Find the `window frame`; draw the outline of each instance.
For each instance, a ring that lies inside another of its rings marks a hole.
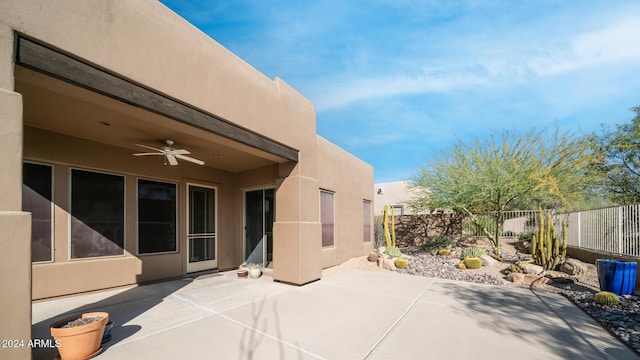
[[[404,205],[391,205],[394,211],[394,216],[400,216],[404,215]],[[399,214],[398,212],[399,209]]]
[[[178,182],[160,180],[151,178],[137,177],[135,185],[136,187],[136,210],[135,227],[136,255],[141,256],[148,256],[168,254],[175,254],[180,252],[180,240],[179,208],[179,193],[180,191]],[[139,204],[139,188],[140,180],[166,184],[171,184],[175,186],[175,250],[159,252],[141,253],[140,250],[140,228],[139,213],[140,209]]]
[[[69,167],[68,172],[68,228],[67,251],[67,258],[69,262],[79,261],[101,259],[126,257],[127,251],[127,183],[127,176],[122,174],[107,171],[83,168],[79,167]],[[123,237],[122,254],[118,254],[86,257],[72,257],[72,242],[73,236],[72,232],[73,210],[73,171],[81,171],[107,175],[117,176],[123,178]]]
[[[373,223],[372,214],[372,200],[363,199],[363,242],[368,243],[372,242],[373,238],[373,234],[372,227]],[[368,206],[368,212],[366,210]]]
[[[320,189],[319,194],[319,220],[321,224],[321,241],[322,249],[328,249],[336,247],[336,230],[335,221],[336,217],[335,204],[335,192],[328,190],[324,189]],[[323,193],[326,194],[331,195],[332,205],[331,211],[332,217],[332,222],[331,224],[332,228],[331,235],[332,233],[331,245],[324,245],[324,241],[323,237],[324,231],[322,228],[324,227],[322,212],[323,207],[322,204],[322,199]]]
[[[55,263],[55,166],[52,164],[42,162],[27,160],[23,160],[23,171],[22,186],[24,186],[24,164],[31,164],[35,165],[46,166],[50,168],[51,197],[50,204],[51,225],[50,226],[50,260],[36,261],[30,261],[33,265],[40,264]],[[33,245],[33,232],[32,230],[31,241],[31,248]],[[24,202],[24,194],[21,194],[22,200]],[[33,218],[32,220],[31,228],[33,231]],[[24,211],[24,208],[21,209]]]

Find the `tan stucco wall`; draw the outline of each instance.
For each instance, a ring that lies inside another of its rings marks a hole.
[[[31,349],[26,345],[31,337],[31,287],[24,284],[30,284],[31,272],[31,263],[30,242],[22,240],[30,239],[31,229],[31,213],[2,211],[0,215],[0,286],[2,290],[2,296],[0,296],[0,318],[3,324],[0,328],[0,340],[24,340],[25,347],[11,348],[0,347],[0,359],[29,359],[31,355]]]
[[[22,186],[21,168],[22,160],[22,96],[12,91],[13,87],[9,86],[13,79],[12,73],[7,73],[8,67],[6,61],[13,53],[12,45],[8,47],[9,33],[6,26],[0,23],[0,50],[0,106],[0,165],[0,217],[0,286],[3,290],[0,299],[0,317],[3,321],[4,325],[0,331],[0,339],[8,340],[10,339],[28,341],[31,336],[31,309],[30,305],[31,293],[31,251],[30,247],[31,219],[30,214],[21,212],[22,204],[21,190]],[[26,347],[14,349],[0,348],[0,359],[21,359],[30,358],[30,349]]]
[[[351,258],[368,254],[374,247],[373,241],[364,242],[363,233],[363,201],[373,201],[373,168],[322,137],[318,136],[318,171],[320,188],[334,192],[335,246],[322,249],[322,267],[325,268],[339,264]]]
[[[227,269],[238,266],[242,256],[242,202],[237,201],[245,188],[274,184],[276,188],[276,222],[274,226],[274,279],[297,284],[303,284],[321,278],[321,268],[334,265],[351,257],[365,254],[373,245],[362,241],[362,200],[372,200],[373,170],[367,165],[316,135],[315,111],[312,103],[280,79],[269,79],[158,2],[145,0],[117,1],[94,0],[49,2],[42,1],[5,0],[0,3],[0,94],[0,163],[3,167],[0,195],[0,211],[19,211],[21,207],[21,170],[24,150],[24,159],[54,164],[55,168],[55,263],[33,265],[34,298],[38,298],[182,275],[186,268],[184,251],[186,240],[180,231],[179,252],[175,254],[135,256],[135,219],[134,183],[137,176],[179,183],[179,196],[185,196],[185,184],[190,181],[217,186],[219,216],[218,221],[218,268]],[[31,128],[23,128],[22,101],[19,94],[13,92],[15,73],[13,62],[14,32],[18,33],[162,93],[298,150],[300,162],[280,164],[237,174],[189,164],[177,167],[146,167],[132,161],[130,150]],[[127,204],[126,253],[123,257],[68,261],[68,171],[70,166],[126,174]],[[21,272],[21,284],[7,301],[27,303],[29,267],[29,232],[17,231],[13,239],[22,246],[15,257],[9,244],[0,244],[1,257]],[[323,187],[336,192],[336,246],[332,249],[321,250],[318,190]],[[64,278],[72,273],[84,275],[72,284],[64,283]],[[13,216],[0,213],[0,221],[13,221]],[[3,306],[0,310],[2,317],[14,310]],[[185,209],[180,208],[180,217],[184,219]],[[22,319],[29,317],[22,308]]]
[[[55,247],[53,263],[33,264],[33,298],[37,299],[181,276],[186,272],[186,212],[184,200],[188,183],[215,186],[217,190],[218,220],[218,269],[228,269],[239,266],[238,248],[241,244],[237,239],[241,235],[234,223],[238,217],[242,218],[242,210],[234,200],[237,192],[233,174],[210,168],[187,164],[176,166],[155,166],[132,156],[131,151],[38,129],[25,127],[25,160],[54,165],[54,217]],[[78,259],[69,260],[68,246],[69,238],[69,172],[71,168],[103,171],[125,176],[126,217],[125,222],[125,256],[82,260]],[[177,183],[179,209],[178,218],[178,253],[137,256],[136,237],[136,183],[138,178]],[[72,282],[68,281],[70,275],[74,275]]]
[[[410,181],[396,181],[394,182],[375,183],[374,187],[375,195],[374,215],[381,215],[383,212],[384,205],[390,206],[395,205],[403,207],[403,215],[408,215],[414,213],[410,207],[404,204],[406,201],[411,200],[414,194],[410,188]],[[377,192],[381,189],[381,193]]]

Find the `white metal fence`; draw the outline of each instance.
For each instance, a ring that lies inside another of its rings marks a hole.
[[[567,219],[567,236],[569,245],[584,248],[631,256],[640,257],[640,204],[560,214],[553,214],[556,231],[559,235],[562,219]],[[538,211],[528,210],[530,211],[509,211],[504,213],[502,224],[502,236],[517,236],[525,232],[532,232],[536,230],[538,219]],[[463,222],[463,236],[484,236],[483,232],[468,219]],[[491,213],[476,214],[480,223],[492,233],[495,228],[493,217]]]
[[[503,212],[501,235],[504,236],[512,236],[516,237],[522,233],[535,231],[537,227],[538,217],[538,211],[532,210],[525,210],[523,211],[507,211]],[[475,214],[478,221],[481,224],[492,234],[495,232],[495,218],[494,213],[478,213],[480,214]],[[463,222],[463,236],[485,236],[484,232],[468,219]]]
[[[623,255],[640,257],[640,204],[605,208],[593,210],[576,212],[558,215],[558,218],[566,218],[568,225],[568,244],[572,246],[603,251]]]

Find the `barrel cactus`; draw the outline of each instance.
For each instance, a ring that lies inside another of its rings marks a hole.
[[[479,257],[482,255],[486,254],[486,251],[480,248],[475,246],[471,246],[464,249],[462,251],[461,255],[461,259],[463,259],[469,256]]]
[[[466,269],[466,267],[464,263],[465,262],[460,262],[457,267],[462,270]]]
[[[605,291],[601,291],[595,294],[595,299],[596,303],[602,305],[612,307],[617,305],[621,302],[620,301],[619,297],[615,294],[611,292]]]
[[[476,269],[481,268],[482,264],[482,260],[478,257],[474,256],[468,256],[464,258],[463,262],[467,269]]]
[[[400,257],[399,257],[395,259],[395,265],[397,268],[404,269],[408,266],[408,260],[404,258]]]
[[[438,255],[441,256],[446,256],[450,254],[450,250],[446,248],[440,248],[438,251]]]

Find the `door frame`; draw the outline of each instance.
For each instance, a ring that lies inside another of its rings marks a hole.
[[[186,182],[185,193],[185,234],[186,242],[185,246],[186,266],[186,273],[191,273],[201,271],[212,270],[218,268],[218,256],[219,252],[218,245],[218,235],[219,231],[218,226],[218,200],[219,194],[218,187],[213,185],[209,185],[197,182]],[[215,255],[213,260],[204,261],[192,263],[190,261],[190,241],[189,237],[190,233],[189,227],[190,223],[190,196],[189,192],[191,186],[199,187],[214,190],[214,230],[215,228],[214,236],[214,251]]]
[[[247,210],[246,206],[247,194],[249,192],[261,190],[263,193],[263,202],[264,200],[264,192],[267,190],[274,190],[274,203],[273,207],[274,215],[274,224],[275,222],[275,201],[276,197],[275,195],[276,185],[268,185],[266,186],[262,186],[243,189],[243,201],[242,205],[243,217],[243,225],[242,258],[243,266],[246,261],[245,257],[246,251],[247,234],[246,230],[247,224]],[[259,265],[264,268],[267,265],[266,261],[267,253],[267,245],[266,240],[263,243],[263,263]],[[262,213],[263,229],[263,238],[266,236],[264,222],[264,206]]]

